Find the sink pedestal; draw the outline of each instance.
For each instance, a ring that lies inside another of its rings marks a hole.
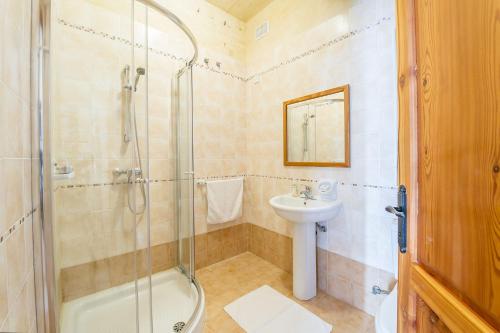
[[[294,223],[293,230],[293,293],[295,297],[301,300],[308,300],[316,296],[317,291],[316,286],[316,223]]]
[[[316,221],[329,221],[336,216],[340,210],[341,205],[341,201],[330,199],[326,200],[321,198],[313,199],[307,199],[288,194],[276,196],[270,199],[270,204],[279,216],[289,221],[293,224],[293,293],[295,297],[301,300],[309,300],[317,295],[316,287]]]

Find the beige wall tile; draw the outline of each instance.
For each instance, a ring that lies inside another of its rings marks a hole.
[[[0,10],[4,17],[0,23],[0,43],[2,47],[0,51],[0,139],[0,174],[3,180],[0,186],[0,235],[4,236],[0,243],[0,331],[27,331],[33,326],[34,316],[32,309],[34,298],[32,244],[32,220],[30,214],[32,208],[31,191],[31,130],[29,104],[30,106],[30,64],[31,2],[27,0],[8,0],[0,2]],[[5,233],[10,229],[10,233]]]
[[[3,205],[0,205],[0,234],[2,234],[10,227],[10,223],[12,223],[7,220],[7,208],[5,204],[1,204]],[[6,201],[7,190],[6,187],[6,182],[0,182],[0,202],[5,203]],[[5,175],[4,168],[4,159],[0,157],[0,174],[2,177]]]
[[[0,323],[4,323],[3,322],[7,316],[9,310],[8,297],[8,276],[7,255],[6,244],[0,244]]]
[[[25,283],[27,274],[27,268],[25,242],[24,226],[22,225],[9,237],[6,242],[7,268],[7,275],[8,297],[9,306],[16,304],[17,301]]]
[[[372,315],[374,315],[383,299],[384,295],[373,295],[371,292],[372,286],[377,285],[386,290],[391,290],[394,283],[394,274],[385,271],[374,267],[369,266],[340,255],[321,249],[317,249],[320,254],[318,264],[318,277],[320,282],[326,277],[326,292],[331,295],[344,301]],[[324,270],[324,257],[327,256],[326,265],[326,273]],[[350,286],[348,290],[346,286]]]
[[[21,159],[4,159],[3,179],[5,180],[5,219],[10,226],[23,215],[23,204],[24,200],[23,191],[24,161]]]
[[[375,315],[380,305],[384,298],[384,296],[378,295],[374,295],[361,286],[354,284],[352,286],[352,305],[357,308],[362,310],[371,315]]]
[[[328,270],[328,252],[318,247],[317,250],[317,281],[318,289],[327,292]]]
[[[3,11],[5,19],[2,22],[2,46],[0,73],[0,79],[12,89],[16,94],[22,98],[28,98],[28,82],[29,46],[29,2],[24,0],[20,1],[13,0],[9,0],[4,3]]]
[[[0,86],[1,90],[0,95],[0,119],[2,123],[1,127],[6,138],[10,138],[10,140],[6,140],[2,143],[3,147],[3,156],[13,158],[19,158],[25,156],[25,145],[30,143],[26,140],[30,137],[29,130],[29,115],[22,101],[14,91],[6,85],[0,82]]]
[[[25,332],[29,330],[30,324],[30,320],[29,318],[30,310],[28,306],[28,295],[27,284],[25,284],[20,293],[16,301],[13,305],[12,310],[9,314],[9,331],[21,332]]]
[[[129,252],[115,256],[110,256],[102,259],[64,268],[61,271],[61,275],[62,297],[64,301],[68,301],[77,298],[105,289],[129,282],[134,280],[136,276],[142,277],[149,273],[148,265],[149,261],[148,258],[149,252],[146,250],[140,250],[136,252]],[[168,269],[174,266],[177,261],[177,242],[170,242],[151,247],[151,256],[152,272],[154,273]]]
[[[249,228],[249,251],[260,257],[265,259],[282,269],[290,273],[292,270],[292,240],[289,236],[284,236],[275,232],[250,223]]]
[[[353,304],[353,294],[351,284],[349,280],[335,275],[330,275],[328,278],[328,294],[332,295],[332,296],[349,304]]]

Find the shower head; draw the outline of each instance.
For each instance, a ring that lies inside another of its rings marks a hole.
[[[136,74],[134,86],[134,91],[137,91],[137,86],[141,75],[145,75],[145,68],[141,67],[138,67],[136,70]]]

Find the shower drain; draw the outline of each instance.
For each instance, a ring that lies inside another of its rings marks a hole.
[[[173,325],[173,331],[176,333],[181,332],[185,325],[185,322],[181,322],[183,321],[179,322],[178,322]]]

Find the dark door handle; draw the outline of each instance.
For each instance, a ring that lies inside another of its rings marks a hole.
[[[397,207],[387,206],[385,209],[386,211],[395,215],[398,217],[405,217],[405,214],[402,212],[398,210],[401,208]]]
[[[404,185],[400,185],[398,193],[398,207],[388,206],[385,209],[386,211],[395,215],[398,219],[398,242],[401,253],[406,253],[407,249],[406,222],[407,217],[406,216],[407,208],[406,189]]]

